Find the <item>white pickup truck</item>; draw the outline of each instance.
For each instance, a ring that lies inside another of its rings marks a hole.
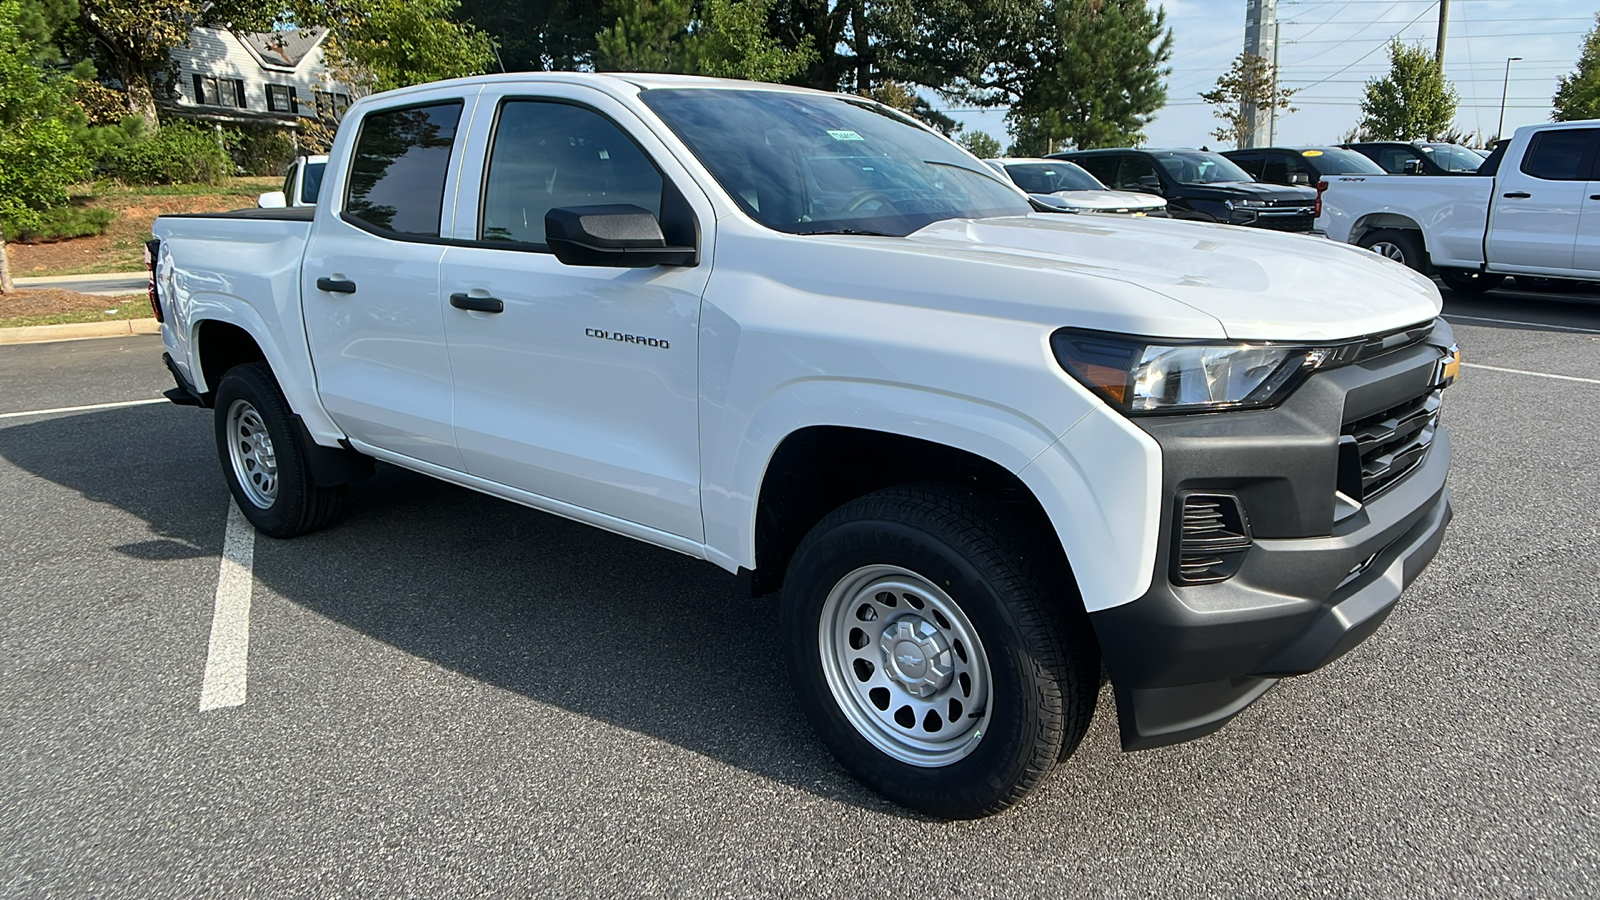
[[[1483,175],[1447,177],[1374,176],[1331,176],[1325,179],[1318,227],[1332,239],[1365,247],[1420,271],[1435,270],[1452,289],[1474,292],[1490,290],[1510,275],[1589,280],[1600,279],[1600,119],[1528,126],[1517,129],[1512,140],[1487,161]]]
[[[178,402],[212,407],[222,470],[238,505],[262,533],[287,538],[331,523],[350,483],[382,461],[708,561],[742,577],[757,596],[781,590],[785,650],[799,703],[842,764],[888,798],[937,816],[980,816],[1016,803],[1080,742],[1108,673],[1126,749],[1153,747],[1209,734],[1284,677],[1313,671],[1372,634],[1437,550],[1448,521],[1449,442],[1438,409],[1459,360],[1433,284],[1390,261],[1327,241],[1193,223],[1033,214],[1025,195],[939,134],[871,100],[770,85],[671,76],[550,73],[476,77],[373,95],[352,106],[337,136],[316,208],[160,217],[154,226],[152,291]]]

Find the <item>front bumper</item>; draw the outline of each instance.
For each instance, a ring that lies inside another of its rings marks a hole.
[[[1140,421],[1162,447],[1164,505],[1155,579],[1147,593],[1133,602],[1090,614],[1116,694],[1124,749],[1140,749],[1180,742],[1214,731],[1283,677],[1307,673],[1336,659],[1374,632],[1390,614],[1401,594],[1435,556],[1452,513],[1446,482],[1451,453],[1448,434],[1440,426],[1421,461],[1406,476],[1354,513],[1335,521],[1340,426],[1426,387],[1441,353],[1435,345],[1424,343],[1390,355],[1315,376],[1276,410]],[[1235,575],[1215,584],[1179,584],[1170,574],[1182,497],[1193,490],[1237,495],[1250,521],[1253,540]]]

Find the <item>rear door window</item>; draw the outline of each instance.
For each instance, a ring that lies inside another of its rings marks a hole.
[[[448,102],[372,112],[363,119],[351,164],[343,214],[359,226],[379,234],[410,237],[438,237],[451,152],[463,104],[459,99]]]
[[[567,103],[535,100],[508,100],[502,105],[491,148],[483,193],[479,240],[545,245],[545,215],[554,207],[625,204],[643,208],[660,219],[665,179],[641,148],[613,122],[590,108]]]
[[[1553,129],[1536,134],[1521,165],[1522,172],[1535,178],[1559,181],[1588,181],[1597,146],[1600,142],[1600,129]]]
[[[1076,158],[1072,161],[1087,171],[1103,184],[1114,187],[1117,179],[1117,171],[1120,157],[1113,155],[1099,155]]]
[[[1154,189],[1159,190],[1161,181],[1154,164],[1144,156],[1130,155],[1122,158],[1122,162],[1118,172],[1116,188],[1125,190]]]

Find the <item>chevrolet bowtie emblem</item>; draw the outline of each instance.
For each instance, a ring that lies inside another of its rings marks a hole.
[[[1454,344],[1444,350],[1445,356],[1436,363],[1434,383],[1439,387],[1446,387],[1458,381],[1460,377],[1462,356],[1458,346]]]

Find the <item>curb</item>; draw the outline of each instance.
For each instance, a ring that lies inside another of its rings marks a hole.
[[[0,328],[0,345],[64,341],[93,338],[156,334],[160,334],[160,325],[153,317],[127,320],[49,325],[27,326]]]

